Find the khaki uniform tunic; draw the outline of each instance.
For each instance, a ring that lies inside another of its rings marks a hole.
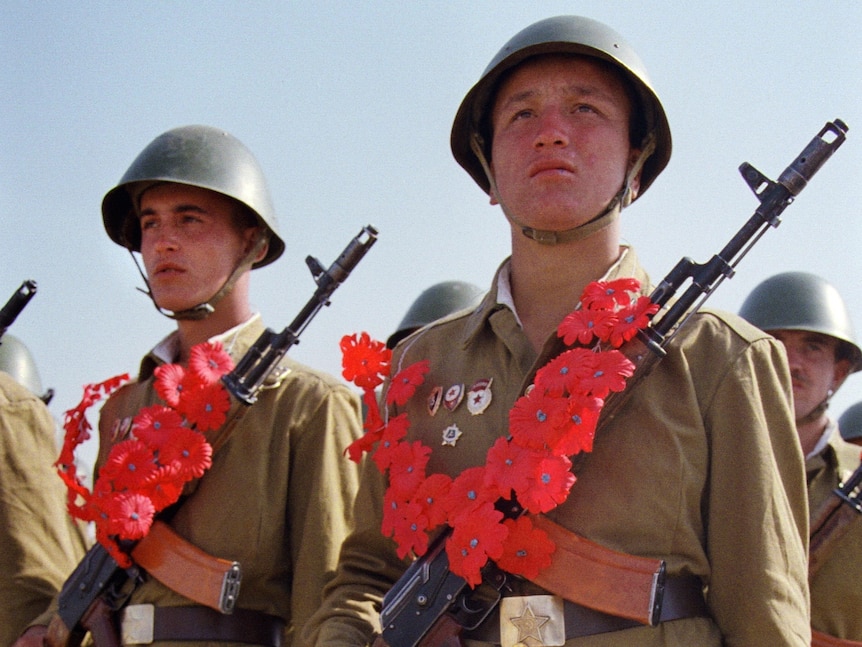
[[[10,645],[30,621],[45,609],[85,553],[85,541],[81,528],[74,523],[66,511],[66,489],[53,467],[59,453],[56,441],[54,421],[44,403],[5,373],[0,372],[0,645]]]
[[[812,628],[839,638],[862,641],[862,516],[860,516],[843,537],[833,552],[811,581]],[[823,451],[807,459],[806,464],[809,487],[809,502],[812,519],[822,504],[849,474],[860,465],[860,447],[842,440],[837,425]]]
[[[569,640],[566,646],[769,647],[810,644],[806,558],[807,538],[807,505],[802,456],[789,403],[792,388],[781,345],[735,316],[703,312],[690,321],[670,346],[668,355],[635,391],[614,420],[596,436],[593,453],[586,455],[567,501],[549,515],[559,523],[589,539],[619,551],[666,560],[669,575],[694,574],[703,578],[711,618],[692,618]],[[497,303],[496,283],[478,309],[431,325],[401,343],[393,360],[393,372],[421,359],[431,359],[426,381],[406,406],[411,423],[408,440],[420,439],[433,450],[427,471],[456,475],[466,468],[484,463],[487,449],[508,430],[508,411],[532,380],[535,371],[562,350],[561,342],[552,337],[537,358],[510,309]],[[357,511],[358,529],[344,544],[339,570],[321,610],[307,628],[306,642],[322,646],[364,645],[378,625],[378,603],[405,566],[394,555],[394,543],[380,534],[383,483],[370,462],[364,474]],[[432,388],[464,383],[465,388],[492,377],[492,402],[482,415],[472,415],[463,402],[452,413],[442,406],[432,417],[425,404]],[[630,249],[605,278],[635,276],[648,292],[648,278]],[[442,431],[454,422],[463,433],[455,446],[442,446]]]
[[[281,362],[283,380],[275,387],[260,392],[257,402],[247,409],[226,444],[214,455],[212,466],[197,483],[194,493],[183,502],[169,524],[184,538],[210,555],[241,563],[242,579],[237,607],[282,617],[287,623],[285,646],[293,645],[296,631],[320,604],[322,589],[335,571],[340,545],[349,530],[359,477],[356,465],[343,458],[343,451],[362,433],[358,397],[345,384],[287,358]],[[142,362],[139,380],[117,391],[104,406],[100,420],[100,463],[104,461],[111,444],[122,439],[132,417],[143,407],[159,402],[153,387],[153,371],[160,362],[151,352]],[[149,576],[132,594],[130,604],[150,603],[156,606],[186,606],[194,603]],[[236,363],[265,328],[258,317],[219,338]],[[204,643],[163,641],[152,644],[188,647]],[[230,647],[232,643],[216,642],[213,647]]]

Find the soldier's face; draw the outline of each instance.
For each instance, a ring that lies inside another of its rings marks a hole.
[[[141,253],[154,300],[160,307],[173,311],[187,309],[210,299],[226,281],[251,244],[255,228],[240,228],[237,223],[235,203],[225,196],[205,189],[174,183],[164,183],[147,190],[140,198]]]
[[[796,419],[800,420],[810,413],[829,396],[829,392],[837,390],[849,373],[849,363],[845,360],[836,360],[836,351],[838,342],[835,338],[825,335],[806,331],[790,330],[775,330],[769,332],[785,346],[791,375]]]
[[[601,212],[623,185],[627,170],[639,153],[630,146],[629,135],[630,100],[621,79],[603,64],[593,58],[551,55],[529,60],[517,67],[499,88],[492,113],[493,134],[491,164],[498,190],[492,193],[492,203],[502,202],[524,223],[541,229],[564,229],[582,224]]]

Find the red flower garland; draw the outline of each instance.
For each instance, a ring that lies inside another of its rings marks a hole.
[[[84,388],[84,397],[78,406],[66,412],[64,421],[65,437],[63,447],[55,465],[68,490],[68,510],[73,517],[95,523],[97,539],[123,568],[130,566],[132,562],[121,547],[120,541],[141,539],[147,534],[157,513],[177,501],[186,483],[195,478],[200,478],[211,465],[212,449],[202,432],[218,429],[225,422],[231,399],[220,381],[221,376],[233,369],[233,362],[220,343],[206,343],[192,347],[188,370],[177,363],[156,367],[154,389],[167,405],[153,405],[142,409],[132,420],[131,437],[114,445],[100,470],[91,493],[78,478],[74,452],[79,444],[90,437],[91,426],[85,414],[91,406],[123,385],[130,377],[126,374]]]
[[[545,532],[535,528],[528,515],[506,520],[493,504],[499,499],[516,498],[525,511],[544,514],[565,501],[576,479],[571,469],[570,455],[591,451],[597,423],[607,395],[624,390],[627,378],[633,374],[634,365],[617,349],[644,327],[659,308],[646,297],[633,298],[641,286],[636,279],[626,278],[608,282],[591,282],[581,297],[580,307],[564,319],[556,332],[566,345],[582,344],[558,355],[536,373],[533,388],[515,402],[510,412],[510,438],[499,438],[488,451],[485,465],[467,469],[453,479],[443,474],[425,475],[425,467],[432,450],[418,441],[402,442],[410,423],[404,413],[384,421],[373,390],[387,377],[392,352],[364,333],[342,338],[344,377],[363,389],[368,413],[365,423],[366,433],[346,450],[351,460],[358,461],[363,452],[375,451],[372,458],[382,473],[388,472],[389,486],[385,496],[382,533],[395,539],[399,557],[423,554],[427,549],[429,533],[444,522],[454,529],[446,545],[451,570],[473,586],[481,582],[481,569],[490,558],[508,572],[530,577],[549,564],[555,547]],[[430,367],[427,359],[405,368],[390,379],[386,405],[404,405],[422,383]]]

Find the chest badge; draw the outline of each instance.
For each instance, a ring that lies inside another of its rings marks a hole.
[[[492,378],[487,379],[482,379],[476,382],[469,390],[467,396],[467,407],[472,415],[478,415],[483,413],[491,403],[492,399],[492,395],[491,388]]]
[[[463,432],[458,428],[456,424],[453,424],[443,430],[442,437],[442,445],[454,447],[461,436]]]
[[[437,386],[432,389],[427,401],[427,409],[430,416],[434,416],[436,414],[443,399],[443,391],[441,386]]]
[[[456,384],[449,387],[446,391],[443,397],[443,405],[451,412],[457,408],[464,396],[464,384]]]

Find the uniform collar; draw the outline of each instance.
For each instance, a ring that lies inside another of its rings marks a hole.
[[[238,352],[244,352],[247,345],[244,340],[251,335],[257,336],[263,329],[263,325],[260,313],[255,313],[244,322],[207,340],[212,343],[221,342],[225,350],[236,361]],[[143,359],[140,366],[139,375],[140,382],[150,377],[157,366],[175,362],[179,356],[180,346],[178,331],[174,331],[159,342]]]
[[[483,300],[470,317],[465,327],[461,340],[461,345],[465,348],[469,345],[487,324],[490,316],[501,309],[508,309],[512,314],[519,327],[522,327],[512,298],[510,277],[511,257],[507,257],[497,269],[490,289]],[[648,294],[651,289],[648,276],[639,263],[634,248],[628,245],[620,245],[621,254],[618,258],[599,280],[607,281],[622,277],[635,277],[641,282],[641,293]]]

